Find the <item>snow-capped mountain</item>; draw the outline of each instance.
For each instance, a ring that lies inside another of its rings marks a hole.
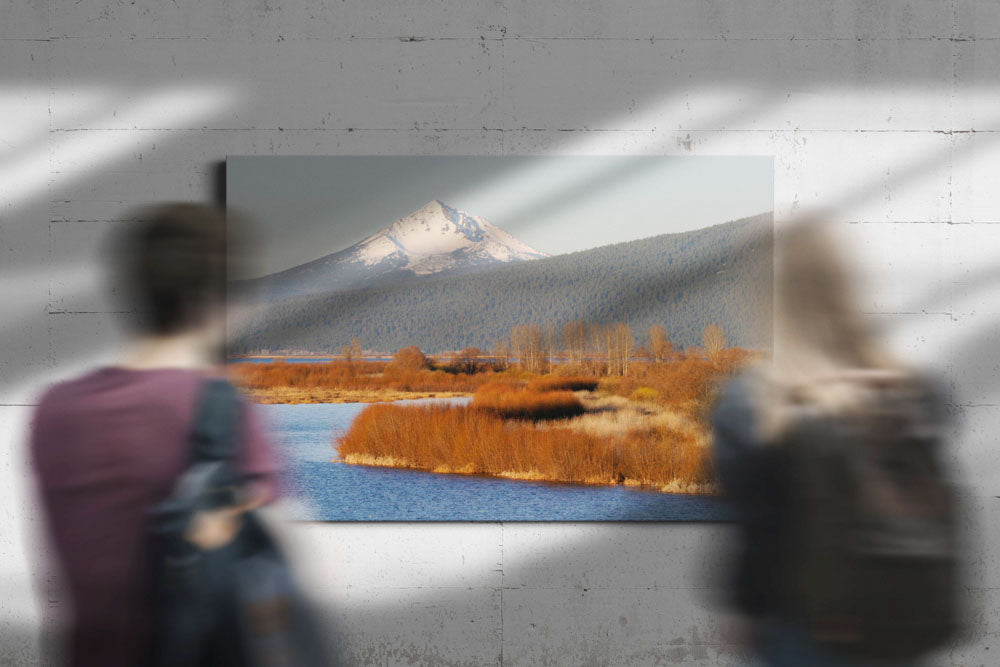
[[[494,265],[544,258],[550,256],[527,245],[485,219],[451,207],[439,200],[433,200],[414,212],[398,220],[382,230],[345,249],[296,267],[251,281],[252,285],[265,298],[315,294],[346,290],[418,276],[463,273]]]
[[[379,264],[388,260],[394,263],[406,261],[403,267],[419,275],[437,273],[462,264],[508,262],[541,258],[548,255],[532,248],[486,220],[449,206],[439,200],[434,200],[415,212],[397,221],[385,229],[359,242],[353,249],[354,258],[370,266]]]

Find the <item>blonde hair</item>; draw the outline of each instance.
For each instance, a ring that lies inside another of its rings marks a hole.
[[[775,255],[774,353],[772,359],[751,371],[753,393],[758,403],[760,435],[764,441],[775,440],[793,420],[804,411],[836,415],[846,415],[861,410],[872,402],[872,392],[887,384],[894,384],[908,375],[901,364],[881,345],[871,326],[861,313],[850,271],[827,223],[812,219],[790,223],[776,234]]]

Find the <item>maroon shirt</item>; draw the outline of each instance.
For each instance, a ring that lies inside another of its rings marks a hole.
[[[176,480],[190,462],[189,442],[200,385],[206,373],[188,369],[136,370],[107,366],[73,380],[52,386],[41,398],[33,420],[31,452],[51,538],[71,602],[73,623],[70,639],[70,662],[75,665],[99,665],[103,667],[144,664],[150,641],[150,611],[148,604],[147,510],[170,494]],[[262,485],[269,499],[277,495],[277,461],[255,407],[248,404],[238,467]]]

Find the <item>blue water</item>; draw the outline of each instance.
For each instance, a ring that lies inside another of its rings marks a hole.
[[[303,358],[287,357],[279,357],[257,357],[251,358],[235,357],[229,359],[229,363],[274,363],[276,359],[283,359],[288,363],[327,363],[335,360],[331,357],[324,358],[318,357],[307,357]],[[382,356],[369,356],[359,357],[364,361],[390,361],[393,357],[384,355]],[[551,357],[550,361],[554,363],[562,363],[568,361],[568,358],[558,357]],[[518,361],[517,357],[510,357],[509,361],[515,363]],[[631,359],[638,360],[640,357],[633,357]],[[336,360],[343,361],[342,357]]]
[[[626,487],[559,484],[354,465],[334,462],[334,438],[345,430],[366,404],[339,404],[261,405],[285,454],[287,487],[302,501],[303,509],[297,518],[305,520],[340,521],[698,521],[726,519],[727,513],[721,501],[708,497],[661,493]],[[464,401],[468,399],[426,399],[406,402]]]
[[[239,358],[231,359],[229,363],[265,363],[269,364],[275,362],[276,357],[270,357],[262,358]],[[331,358],[287,358],[284,360],[288,363],[327,363],[334,360]]]

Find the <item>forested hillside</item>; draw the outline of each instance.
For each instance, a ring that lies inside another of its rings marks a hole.
[[[772,227],[770,213],[684,233],[663,235],[453,277],[427,277],[402,283],[312,297],[288,298],[272,302],[256,314],[232,323],[238,334],[231,354],[304,350],[317,353],[337,353],[353,338],[359,338],[365,350],[391,352],[411,344],[431,353],[474,346],[488,351],[515,326],[532,322],[560,326],[575,319],[598,323],[626,322],[641,336],[652,324],[664,325],[676,346],[700,345],[703,329],[712,322],[721,325],[730,346],[770,347],[772,323]]]

